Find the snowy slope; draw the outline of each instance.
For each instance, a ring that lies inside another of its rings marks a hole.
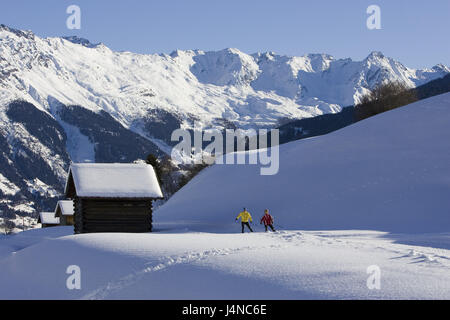
[[[280,172],[275,176],[260,176],[260,166],[240,165],[215,165],[203,171],[155,212],[155,221],[172,223],[176,220],[194,230],[202,230],[227,231],[239,229],[231,223],[244,206],[258,219],[265,208],[269,208],[275,217],[277,227],[285,229],[368,229],[395,232],[443,232],[449,230],[450,222],[450,126],[450,92],[424,100],[371,118],[324,136],[294,142],[280,146]]]
[[[200,173],[155,213],[155,232],[148,234],[94,234],[74,235],[71,226],[27,231],[14,236],[0,238],[0,299],[415,299],[450,299],[450,235],[449,231],[450,147],[450,92],[366,120],[328,135],[281,145],[280,173],[274,176],[260,176],[257,166],[213,166]],[[261,226],[254,225],[255,233],[240,235],[238,225],[230,223],[242,206],[247,206],[256,218],[265,206],[270,208],[275,216],[277,228],[291,229],[264,234]],[[81,272],[81,290],[67,290],[68,266],[77,265]],[[370,290],[367,285],[369,266],[377,266],[381,272],[380,289]]]
[[[450,285],[450,239],[449,234],[421,237],[419,242],[415,236],[403,237],[402,241],[414,239],[416,244],[402,244],[390,235],[371,231],[304,232],[294,231],[265,234],[261,233],[249,234],[173,233],[158,232],[150,234],[92,234],[73,236],[69,227],[59,227],[50,229],[28,231],[15,236],[0,239],[0,299],[280,299],[449,299]],[[81,273],[81,290],[67,290],[66,283],[69,276],[65,270],[72,265],[79,265]],[[376,264],[381,270],[380,290],[369,290],[366,284],[368,279],[367,268]],[[435,248],[423,245],[429,238],[439,241],[440,247]]]

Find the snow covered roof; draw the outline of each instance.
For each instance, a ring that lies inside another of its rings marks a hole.
[[[73,216],[74,212],[73,200],[63,200],[58,202],[55,210],[55,214],[59,213],[58,212],[58,207],[61,211],[61,214],[64,216]]]
[[[70,184],[74,184],[76,195],[80,197],[120,198],[162,198],[163,196],[156,175],[152,166],[147,164],[114,164],[85,163],[81,164],[72,164],[69,171],[68,181],[66,185],[66,196],[69,192]]]
[[[55,217],[55,213],[53,212],[40,212],[39,221],[41,224],[58,225],[60,223],[60,219]]]

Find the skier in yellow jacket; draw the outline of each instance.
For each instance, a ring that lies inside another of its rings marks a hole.
[[[252,228],[250,226],[249,221],[252,222],[252,218],[249,212],[244,208],[243,212],[241,212],[236,218],[236,220],[237,222],[240,217],[241,221],[242,229],[242,233],[244,233],[244,226],[247,226],[251,232],[253,232]]]

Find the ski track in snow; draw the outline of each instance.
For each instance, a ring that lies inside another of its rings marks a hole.
[[[283,244],[264,246],[248,246],[240,248],[218,248],[201,251],[186,252],[185,254],[166,257],[156,264],[152,265],[147,265],[142,269],[111,282],[87,294],[80,298],[82,300],[98,300],[107,299],[110,294],[117,292],[136,283],[148,274],[159,271],[182,264],[189,264],[204,260],[218,256],[225,256],[239,253],[245,251],[271,249],[281,249],[291,246],[300,246],[304,244],[320,246],[341,246],[352,247],[355,249],[383,250],[393,256],[389,259],[403,261],[406,263],[423,264],[424,267],[442,267],[450,269],[450,255],[443,252],[449,250],[390,243],[385,239],[380,239],[381,243],[370,241],[363,236],[359,239],[351,238],[350,240],[348,234],[336,235],[321,232],[309,231],[278,231],[273,233],[267,232],[265,236],[286,242]]]
[[[358,250],[362,248],[382,250],[394,254],[391,259],[408,260],[408,263],[425,263],[427,267],[434,264],[434,265],[450,269],[450,255],[443,253],[448,250],[435,248],[415,246],[412,249],[409,245],[390,243],[388,244],[384,243],[381,247],[378,243],[375,247],[372,242],[365,239],[360,240],[356,239],[347,240],[348,235],[338,235],[320,234],[323,232],[297,232],[279,231],[273,234],[292,244],[292,245],[299,246],[303,243],[308,242],[309,244],[326,245],[337,245],[352,246],[353,248]],[[381,241],[386,242],[386,238]]]
[[[106,286],[101,287],[86,295],[80,298],[82,300],[102,300],[107,298],[109,294],[119,291],[124,288],[132,285],[140,280],[144,276],[150,273],[159,271],[176,265],[193,263],[197,261],[204,260],[214,256],[224,256],[244,251],[281,247],[276,245],[269,246],[255,247],[250,246],[239,248],[231,248],[213,249],[197,252],[188,252],[182,255],[164,258],[159,264],[147,266],[145,268],[137,272],[125,276],[116,281],[109,282]]]
[[[359,240],[354,238],[350,241],[344,239],[348,236],[342,236],[342,239],[328,235],[319,235],[320,240],[322,243],[333,244],[341,243],[345,245],[352,245],[355,249],[370,248],[386,251],[394,255],[391,259],[409,259],[409,263],[429,263],[438,265],[450,269],[450,255],[446,255],[442,252],[447,251],[443,249],[415,246],[411,248],[412,246],[401,244],[390,243],[387,245],[383,243],[383,245],[378,244],[374,247],[373,243],[364,239]],[[386,238],[381,241],[386,242]],[[332,241],[328,240],[332,237]]]

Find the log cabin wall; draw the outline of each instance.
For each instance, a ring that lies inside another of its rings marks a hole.
[[[66,226],[73,226],[74,224],[74,217],[72,216],[64,216],[64,222]]]
[[[73,198],[74,210],[74,233],[77,234],[83,233],[83,225],[82,220],[83,222],[82,215],[81,200],[79,197],[75,197]]]
[[[74,209],[75,233],[108,232],[128,232],[143,233],[152,231],[152,199],[112,199],[90,198],[82,198],[76,197],[74,200]]]

